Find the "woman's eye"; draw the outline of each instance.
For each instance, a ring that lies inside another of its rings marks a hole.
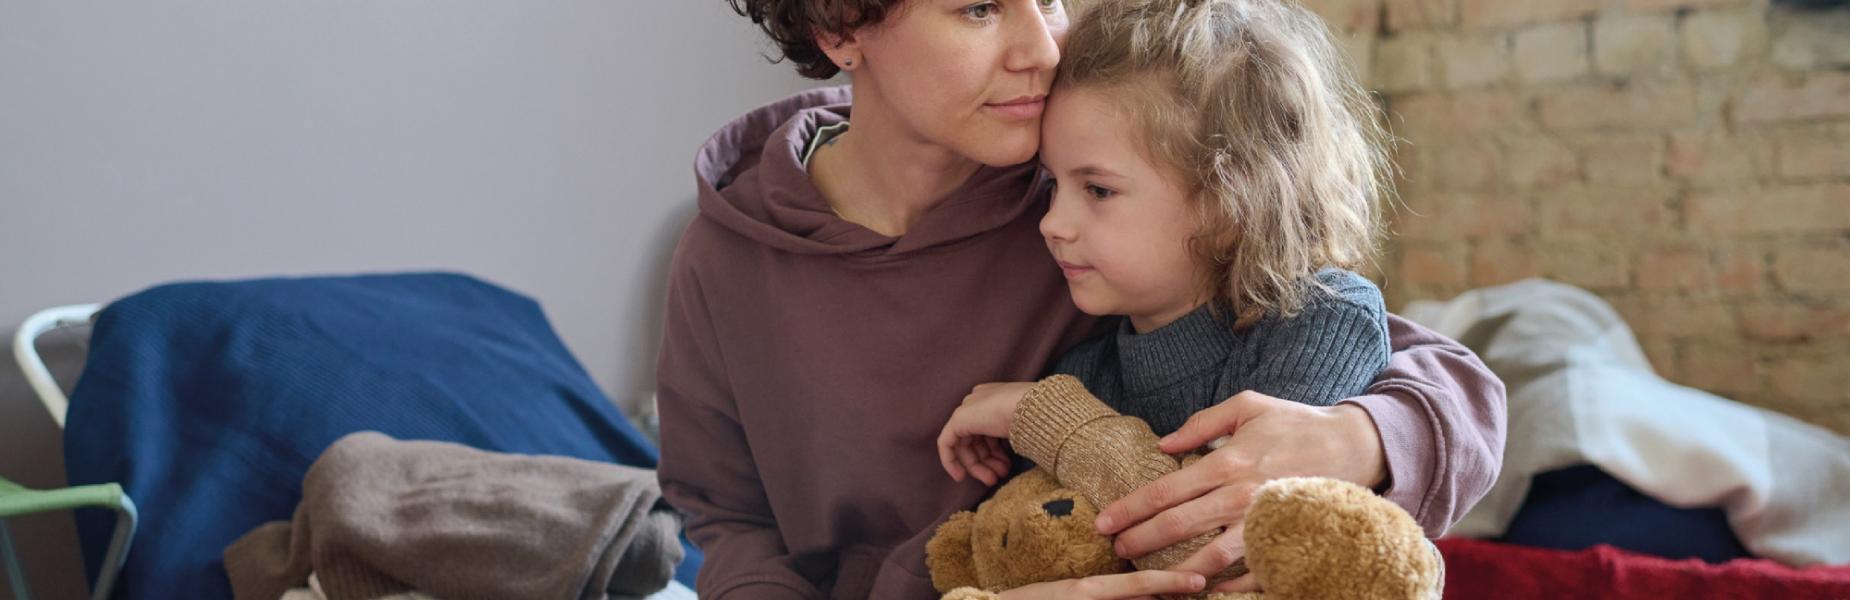
[[[1089,184],[1084,187],[1086,192],[1095,199],[1100,200],[1104,200],[1113,196],[1116,192],[1107,188],[1102,187],[1095,185]]]
[[[1040,7],[1045,11],[1052,12],[1052,9],[1060,5],[1060,0],[1039,0]]]
[[[965,7],[964,12],[966,16],[974,20],[981,21],[986,21],[993,17],[999,9],[998,5],[993,2],[989,2]]]

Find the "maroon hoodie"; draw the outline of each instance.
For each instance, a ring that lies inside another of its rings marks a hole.
[[[746,114],[713,135],[696,158],[700,209],[681,239],[672,264],[658,377],[662,440],[659,476],[666,499],[689,516],[688,533],[707,555],[696,587],[702,599],[936,598],[924,565],[924,543],[945,515],[974,506],[987,490],[973,479],[956,484],[939,467],[934,440],[955,407],[980,382],[1036,380],[1048,362],[1090,330],[1095,321],[1077,311],[1037,229],[1047,204],[1031,166],[982,169],[902,236],[892,238],[838,218],[814,187],[798,157],[817,129],[847,119],[849,93],[835,88],[807,92]],[[1455,343],[1393,317],[1389,325],[1397,354],[1366,397],[1352,399],[1374,416],[1386,444],[1392,486],[1387,494],[1436,534],[1455,521],[1488,489],[1501,462],[1504,404],[1503,387],[1473,355]]]

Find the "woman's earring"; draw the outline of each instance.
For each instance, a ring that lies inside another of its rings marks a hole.
[[[844,67],[852,67],[854,64],[854,59],[844,59]]]

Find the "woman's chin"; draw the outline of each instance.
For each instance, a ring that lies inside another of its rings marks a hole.
[[[980,163],[993,167],[1008,167],[1032,161],[1039,149],[1039,134],[1037,126],[1031,130],[1021,131],[1029,128],[1011,128],[1016,130],[997,132],[993,135],[978,136],[972,147],[966,148],[965,156]]]

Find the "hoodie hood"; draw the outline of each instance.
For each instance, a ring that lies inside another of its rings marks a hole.
[[[1041,195],[1032,163],[1003,168],[983,167],[902,236],[888,236],[838,217],[817,189],[801,161],[801,153],[819,129],[848,120],[851,96],[846,87],[830,87],[804,92],[746,113],[720,129],[703,145],[695,160],[700,214],[724,227],[766,246],[805,255],[849,254],[873,257],[892,257],[950,244],[1006,225],[1034,206]]]

